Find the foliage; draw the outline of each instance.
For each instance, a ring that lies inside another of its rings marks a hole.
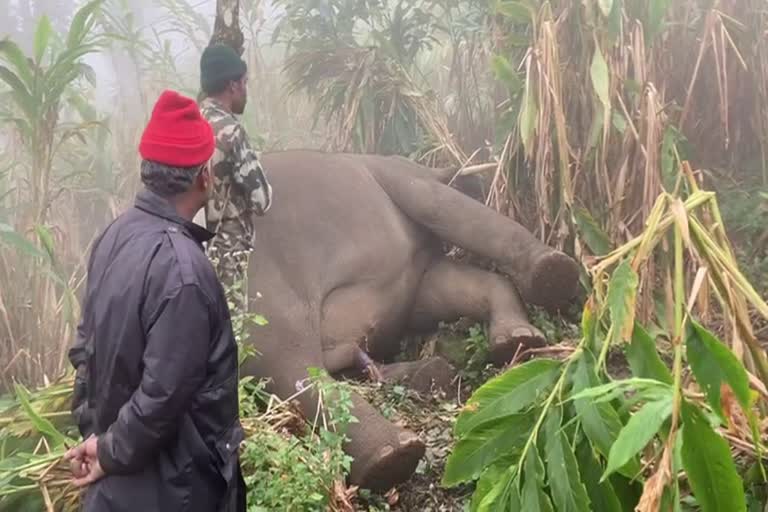
[[[583,310],[581,339],[575,352],[564,360],[540,359],[521,364],[487,382],[471,395],[454,428],[458,441],[446,467],[443,482],[447,486],[477,480],[471,510],[626,510],[653,511],[679,504],[686,495],[703,511],[746,510],[745,490],[724,432],[753,447],[751,453],[761,453],[762,445],[757,430],[756,392],[751,389],[749,375],[739,357],[694,318],[708,313],[703,293],[712,290],[721,300],[721,310],[738,321],[747,302],[768,317],[768,308],[739,272],[718,219],[719,211],[713,194],[700,191],[689,173],[690,196],[684,202],[672,196],[659,196],[644,233],[604,257],[589,270],[595,287]],[[636,316],[638,284],[644,282],[649,266],[665,260],[674,283],[667,307],[673,318],[666,333],[675,348],[671,370],[657,353],[654,339],[640,324]],[[623,346],[633,375],[619,381],[610,377],[605,362],[610,347]],[[684,357],[705,400],[697,399],[682,380]],[[765,381],[762,351],[750,350],[760,378]],[[693,261],[700,269],[686,287],[684,266]],[[754,340],[734,333],[734,350],[741,340],[752,350]],[[741,335],[749,329],[742,325]]]
[[[327,511],[335,486],[341,485],[351,463],[351,458],[341,449],[347,439],[345,431],[348,424],[356,420],[351,414],[351,393],[345,384],[328,380],[323,372],[313,370],[309,385],[303,392],[311,392],[314,387],[323,406],[308,432],[297,435],[264,425],[260,427],[250,426],[252,433],[244,444],[241,457],[248,493],[249,511],[275,510],[298,511]]]
[[[417,56],[424,50],[430,49],[437,40],[435,35],[441,27],[427,5],[419,0],[401,0],[390,9],[388,5],[373,1],[341,0],[315,6],[291,0],[281,0],[278,4],[286,9],[274,36],[284,38],[289,50],[285,71],[289,78],[291,93],[306,92],[316,100],[316,119],[322,116],[336,127],[329,148],[336,150],[411,155],[422,149],[426,137],[431,137],[455,158],[463,162],[463,156],[450,137],[444,117],[436,103],[413,76]]]

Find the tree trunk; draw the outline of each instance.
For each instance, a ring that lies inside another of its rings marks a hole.
[[[244,36],[239,24],[239,0],[217,0],[216,15],[213,33],[210,44],[219,43],[225,44],[233,48],[242,56],[244,49]]]

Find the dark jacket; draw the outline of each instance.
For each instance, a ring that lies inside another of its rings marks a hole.
[[[68,355],[77,372],[73,410],[83,436],[98,435],[98,458],[107,476],[89,488],[84,501],[86,511],[203,512],[245,510],[244,490],[237,450],[244,435],[238,419],[238,379],[237,348],[223,289],[201,245],[213,235],[195,224],[179,218],[171,204],[146,189],[138,194],[135,206],[118,217],[96,241],[89,260],[87,289],[76,343]]]

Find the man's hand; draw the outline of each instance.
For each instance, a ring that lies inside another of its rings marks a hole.
[[[74,476],[72,483],[77,487],[82,487],[93,483],[104,477],[105,473],[100,465],[97,454],[97,437],[92,435],[84,442],[68,451],[65,455],[65,460],[68,460]]]

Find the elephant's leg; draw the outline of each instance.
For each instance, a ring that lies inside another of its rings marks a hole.
[[[415,327],[428,327],[439,321],[453,320],[463,316],[490,322],[489,347],[492,360],[497,364],[509,362],[518,349],[541,346],[546,342],[541,332],[529,323],[526,311],[513,285],[501,276],[472,266],[455,263],[447,259],[442,259],[435,262],[426,272],[420,285],[411,317],[411,324]]]
[[[352,393],[352,414],[359,422],[348,425],[347,435],[349,440],[344,449],[353,459],[350,475],[351,484],[375,490],[385,490],[408,479],[414,472],[425,451],[425,445],[414,433],[396,426],[381,415],[359,395]],[[284,399],[294,395],[308,376],[307,367],[323,368],[324,364],[320,341],[309,339],[291,326],[292,322],[282,322],[279,317],[271,316],[270,321],[270,332],[266,337],[263,330],[254,330],[253,339],[258,341],[258,348],[261,354],[247,361],[244,368],[246,374],[270,377],[269,391]],[[313,392],[304,392],[297,397],[301,409],[307,418],[313,418],[317,409],[317,395]],[[302,333],[310,330],[301,329]]]
[[[437,356],[415,361],[408,361],[379,365],[379,369],[383,382],[396,382],[404,384],[420,393],[429,393],[434,389],[446,392],[450,391],[456,373],[454,369],[444,358]]]
[[[435,180],[426,179],[412,174],[376,168],[376,164],[370,164],[371,169],[377,181],[385,190],[394,203],[409,217],[441,238],[497,262],[501,270],[511,276],[526,302],[550,308],[563,307],[576,294],[578,283],[578,267],[575,261],[565,254],[550,247],[540,241],[521,225],[461,193]]]

